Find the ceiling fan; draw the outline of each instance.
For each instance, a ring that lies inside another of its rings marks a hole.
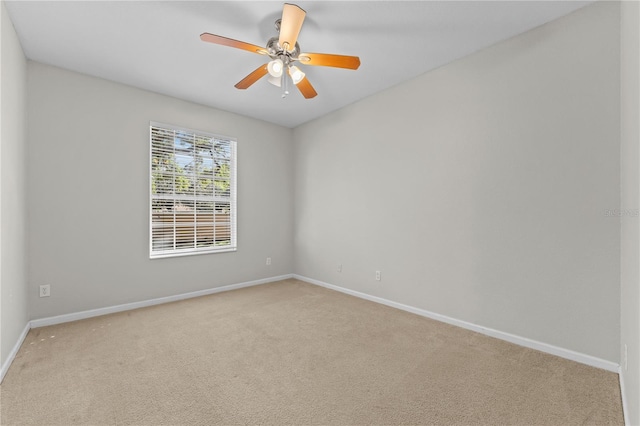
[[[283,89],[283,98],[289,94],[289,83],[290,79],[306,99],[315,97],[317,93],[304,74],[294,63],[298,62],[305,65],[334,67],[356,70],[360,65],[360,59],[355,56],[351,56],[317,53],[301,53],[297,39],[307,12],[296,5],[285,3],[283,9],[282,18],[275,21],[276,30],[280,33],[278,37],[271,37],[264,48],[256,45],[204,32],[200,37],[203,41],[236,48],[267,56],[271,59],[268,63],[260,66],[235,85],[239,89],[246,89],[266,75],[270,75],[267,81]]]

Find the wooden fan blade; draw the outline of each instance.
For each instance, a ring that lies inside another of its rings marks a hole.
[[[296,86],[305,98],[308,99],[315,97],[317,93],[309,81],[305,76]]]
[[[322,66],[334,67],[357,70],[360,65],[360,59],[356,56],[351,56],[317,53],[301,53],[298,58],[301,63],[305,65]]]
[[[285,3],[283,8],[283,12],[281,20],[280,28],[279,43],[282,48],[290,52],[294,50],[296,42],[306,15],[306,12],[297,5]]]
[[[238,89],[246,89],[249,87],[261,78],[268,73],[267,64],[264,64],[259,67],[248,75],[234,86]]]
[[[208,33],[204,33],[200,35],[201,40],[207,42],[231,47],[246,50],[254,53],[263,54],[267,54],[267,50],[259,46],[228,38]]]

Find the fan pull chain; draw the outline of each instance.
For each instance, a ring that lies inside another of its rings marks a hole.
[[[282,85],[283,91],[282,96],[283,100],[288,94],[289,96],[289,84],[288,71],[286,68],[284,73],[283,71],[282,78]]]

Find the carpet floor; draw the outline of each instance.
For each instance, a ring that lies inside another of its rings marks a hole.
[[[623,425],[620,391],[616,374],[501,341],[486,336],[292,279],[183,301],[31,330],[0,387],[1,424],[68,425],[200,425],[229,424],[325,425],[420,424],[455,425]]]

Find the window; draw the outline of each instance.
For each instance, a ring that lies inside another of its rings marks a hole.
[[[232,251],[236,250],[236,143],[234,139],[152,122],[150,128],[151,157],[150,162],[150,257],[154,258],[194,254]]]

